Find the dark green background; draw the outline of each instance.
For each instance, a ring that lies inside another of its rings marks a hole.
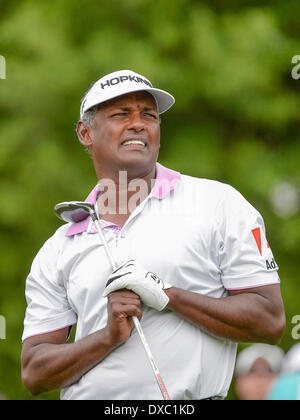
[[[33,257],[45,241],[61,224],[51,210],[57,202],[84,198],[97,181],[91,161],[77,140],[74,129],[79,115],[80,100],[91,83],[107,73],[120,69],[132,69],[146,76],[157,86],[172,93],[176,99],[176,105],[162,117],[162,141],[160,162],[180,172],[195,176],[216,179],[234,186],[262,213],[266,226],[268,239],[279,266],[287,317],[287,329],[280,345],[286,352],[295,342],[292,336],[292,317],[300,312],[299,295],[300,210],[279,216],[270,199],[278,183],[287,182],[299,196],[300,180],[300,143],[299,122],[300,102],[299,93],[300,81],[292,78],[292,57],[300,53],[300,1],[263,1],[129,0],[125,1],[107,0],[96,1],[62,0],[43,1],[27,0],[0,0],[0,54],[6,58],[6,80],[0,80],[0,228],[0,314],[6,317],[7,338],[0,341],[0,391],[9,399],[31,399],[20,380],[20,364],[21,338],[25,308],[24,285]],[[56,391],[38,398],[58,398]],[[232,388],[228,398],[235,398]]]

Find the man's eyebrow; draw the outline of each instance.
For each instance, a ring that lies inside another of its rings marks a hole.
[[[121,106],[116,106],[115,109],[119,109],[125,111],[129,111],[133,108],[131,106],[119,105]],[[154,107],[146,105],[145,106],[141,108],[145,111],[157,111],[155,107],[153,106]]]
[[[144,109],[146,111],[157,111],[156,107],[149,106],[145,106]]]

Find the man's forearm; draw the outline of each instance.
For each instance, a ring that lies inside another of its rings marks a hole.
[[[66,387],[78,381],[82,376],[96,365],[110,353],[115,348],[106,337],[104,330],[100,330],[75,343],[58,344],[50,343],[41,343],[31,348],[27,363],[24,361],[23,380],[29,390],[35,395],[45,392]]]
[[[280,316],[281,311],[276,309],[274,305],[265,297],[257,293],[250,292],[218,299],[205,296],[197,293],[191,292],[178,288],[172,288],[165,291],[169,297],[170,300],[167,308],[177,313],[186,319],[199,327],[208,334],[238,342],[263,342],[274,344],[280,339],[282,332],[284,320],[277,321]]]
[[[22,352],[22,380],[27,389],[34,395],[39,393],[56,389],[60,389],[71,385],[76,382],[85,374],[94,367],[116,348],[127,341],[131,334],[134,327],[133,316],[142,317],[141,304],[139,296],[131,291],[125,289],[111,293],[108,297],[107,310],[108,315],[106,327],[74,343],[66,344],[69,330],[67,327],[51,332],[30,337],[24,341]]]

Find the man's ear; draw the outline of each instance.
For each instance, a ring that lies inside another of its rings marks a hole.
[[[76,132],[79,140],[82,145],[86,147],[90,147],[92,144],[92,140],[90,136],[90,131],[89,127],[85,126],[83,122],[80,120],[79,120],[76,126]]]

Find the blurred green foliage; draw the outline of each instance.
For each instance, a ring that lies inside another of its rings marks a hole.
[[[84,198],[97,181],[91,161],[76,138],[75,127],[79,114],[80,100],[90,84],[106,73],[125,68],[132,69],[148,77],[155,85],[173,93],[177,103],[162,119],[161,163],[187,174],[219,180],[233,185],[263,214],[269,241],[279,266],[287,317],[287,329],[280,345],[286,352],[295,342],[291,335],[293,315],[300,314],[298,274],[300,239],[300,217],[299,208],[281,217],[272,204],[272,191],[282,181],[288,182],[299,197],[300,177],[299,82],[291,77],[292,57],[299,54],[300,28],[298,20],[300,13],[300,1],[216,0],[205,1],[189,0],[124,0],[94,0],[57,0],[38,2],[31,0],[0,0],[0,54],[6,58],[6,80],[0,80],[0,122],[1,126],[0,171],[1,208],[0,215],[0,241],[0,314],[6,317],[6,340],[0,340],[0,391],[9,399],[31,399],[20,380],[21,337],[25,307],[24,284],[33,258],[46,239],[61,225],[51,210],[57,202]],[[59,398],[55,391],[40,398]],[[232,388],[228,398],[235,398]]]

